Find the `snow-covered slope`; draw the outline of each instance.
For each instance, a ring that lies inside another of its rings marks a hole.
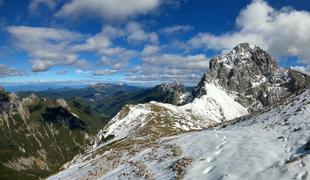
[[[232,92],[228,93],[222,88],[213,84],[209,83],[205,83],[204,88],[207,93],[199,98],[195,98],[191,103],[187,104],[183,107],[186,111],[190,111],[198,117],[200,117],[208,121],[215,121],[219,123],[225,121],[233,119],[248,114],[247,109],[237,102],[235,101],[236,97]]]
[[[154,102],[155,101],[149,103],[136,105],[129,105],[124,107],[109,123],[99,134],[99,142],[103,137],[105,138],[110,135],[114,135],[115,136],[114,140],[122,139],[128,136],[134,136],[150,124],[153,124],[151,128],[161,127],[175,132],[194,130],[200,130],[238,117],[243,116],[248,114],[246,108],[244,107],[234,100],[235,96],[227,92],[223,89],[212,84],[205,84],[206,94],[199,98],[194,99],[192,102],[183,106],[176,106],[169,104]]]
[[[144,142],[136,143],[128,148],[125,140],[107,145],[78,157],[68,168],[58,174],[51,177],[48,179],[82,179],[86,177],[90,179],[169,179],[174,178],[195,179],[302,179],[308,179],[310,161],[309,152],[305,148],[305,144],[310,140],[310,89],[301,94],[285,101],[278,106],[259,114],[240,118],[229,122],[221,127],[217,127],[202,131],[186,133],[169,137],[163,137],[154,141],[147,139]]]

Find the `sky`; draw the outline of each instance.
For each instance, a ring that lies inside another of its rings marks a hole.
[[[293,68],[306,73],[310,72],[310,9],[309,0],[240,0],[236,1],[226,0],[208,1],[202,0],[40,0],[0,0],[0,84],[55,83],[92,83],[99,82],[122,83],[145,86],[178,80],[187,85],[194,85],[199,81],[203,73],[207,72],[210,59],[228,51],[240,43],[247,42],[261,47],[274,56],[281,66]]]

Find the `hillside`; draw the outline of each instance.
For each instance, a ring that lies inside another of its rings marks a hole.
[[[46,177],[52,173],[57,172],[62,165],[84,149],[88,145],[92,143],[92,138],[106,123],[102,117],[96,112],[87,108],[81,103],[70,101],[66,101],[62,99],[43,99],[39,98],[33,94],[25,98],[20,98],[15,94],[6,92],[3,88],[0,92],[0,105],[1,109],[0,116],[0,130],[1,134],[0,141],[0,179],[37,179],[40,177]]]

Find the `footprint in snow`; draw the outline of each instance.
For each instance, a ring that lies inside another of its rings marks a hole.
[[[224,145],[228,142],[225,140],[223,141],[219,144]]]
[[[296,175],[296,177],[297,179],[302,180],[306,180],[308,175],[308,172],[306,171],[302,171],[300,172]]]
[[[301,167],[305,167],[305,163],[302,159],[299,163],[300,168]]]
[[[218,149],[222,148],[224,144],[221,144],[216,147]]]
[[[284,139],[285,142],[287,142],[289,138],[287,135]]]
[[[209,166],[211,167],[207,167],[203,172],[203,174],[207,174],[211,172],[215,167],[216,166]]]
[[[225,141],[226,140],[226,136],[224,136],[221,141]]]
[[[287,147],[286,151],[287,153],[291,153],[292,151],[292,147],[288,146],[290,147]]]
[[[222,148],[221,150],[214,152],[214,155],[218,155],[223,152]]]
[[[209,163],[210,163],[216,160],[216,158],[214,157],[210,157],[205,160]]]

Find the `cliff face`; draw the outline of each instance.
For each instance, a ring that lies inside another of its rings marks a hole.
[[[266,106],[271,105],[309,86],[310,82],[310,78],[306,75],[293,70],[282,68],[278,66],[274,58],[265,51],[259,47],[250,45],[245,43],[236,46],[231,51],[224,55],[213,58],[210,62],[208,74],[205,74],[198,85],[193,92],[194,97],[198,97],[206,93],[203,88],[205,83],[212,83],[217,84],[231,92],[236,92],[238,96],[236,100],[246,107],[248,107],[249,112],[259,110]]]
[[[167,103],[175,105],[180,105],[185,103],[190,93],[186,91],[186,87],[184,85],[177,81],[174,81],[176,82],[162,84],[160,85],[155,86],[151,91],[158,94],[156,100],[156,101],[160,102]]]

